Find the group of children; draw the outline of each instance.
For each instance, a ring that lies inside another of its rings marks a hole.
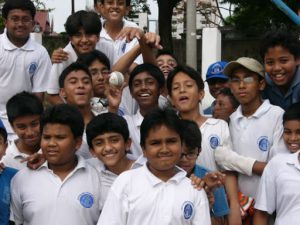
[[[48,67],[50,60],[42,60],[47,56],[31,55],[35,48],[28,35],[35,10],[30,0],[8,0],[2,9],[7,31],[0,36],[1,69],[9,74],[28,65],[28,74],[16,89],[3,93],[1,103],[0,144],[1,169],[0,178],[0,224],[59,224],[231,224],[270,224],[275,217],[275,224],[297,224],[298,207],[300,198],[298,193],[300,136],[300,83],[298,70],[300,51],[299,39],[291,34],[279,29],[268,33],[262,40],[261,52],[264,66],[252,58],[242,57],[230,62],[218,61],[209,67],[206,80],[211,94],[216,100],[204,113],[211,113],[212,118],[202,114],[201,101],[204,96],[204,82],[198,72],[189,66],[181,65],[173,54],[166,50],[159,50],[155,57],[152,49],[161,49],[159,36],[153,33],[145,33],[130,22],[124,19],[130,8],[130,0],[102,0],[94,2],[102,18],[93,12],[79,11],[68,17],[65,26],[71,42],[64,48],[54,51],[52,70]],[[125,74],[127,87],[110,85],[108,79],[111,71],[120,71]],[[4,68],[9,49],[16,51],[11,62],[16,63],[11,71]],[[45,110],[41,100],[45,91],[52,106]],[[0,83],[4,84],[2,91],[9,90],[5,76],[0,75]],[[43,70],[50,74],[47,80],[43,74]],[[34,163],[35,167],[27,168],[27,163]],[[28,62],[16,59],[23,56]],[[38,54],[45,50],[39,46]]]

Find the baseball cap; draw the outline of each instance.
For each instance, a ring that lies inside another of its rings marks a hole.
[[[264,69],[261,63],[260,63],[256,60],[252,58],[246,57],[240,57],[242,58],[238,58],[236,61],[232,61],[227,64],[224,69],[223,73],[227,75],[228,77],[232,76],[232,71],[241,66],[263,77],[265,77],[264,73]]]
[[[214,78],[228,79],[228,76],[223,73],[224,68],[227,64],[229,62],[223,61],[219,61],[210,65],[207,71],[206,76],[206,80],[208,80]]]

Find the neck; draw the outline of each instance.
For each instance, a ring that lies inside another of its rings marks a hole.
[[[134,161],[127,158],[125,154],[124,157],[114,166],[108,166],[107,169],[117,175],[121,174],[121,173],[130,169],[132,164],[133,164]]]
[[[78,108],[82,115],[84,120],[84,124],[86,125],[91,121],[94,116],[91,111],[91,107],[89,106],[84,106],[82,107],[78,107]]]
[[[74,158],[68,162],[63,164],[63,165],[52,164],[48,163],[48,166],[53,172],[55,174],[63,181],[74,169],[77,165],[78,164],[78,160],[75,154],[74,157]]]
[[[143,117],[150,111],[153,109],[158,107],[158,103],[153,105],[145,107],[140,107],[140,112]]]
[[[243,104],[242,107],[242,114],[246,117],[248,117],[254,114],[258,108],[262,105],[263,102],[261,98],[259,97],[257,100],[252,102],[248,104]]]
[[[106,31],[113,40],[115,40],[118,35],[123,28],[123,21],[119,22],[119,21],[114,22],[110,22],[106,21],[104,25],[104,27]]]
[[[39,141],[36,145],[30,146],[26,145],[24,142],[19,139],[17,140],[15,141],[17,142],[15,142],[18,149],[21,153],[24,153],[28,155],[31,155],[39,151],[40,147],[40,143]]]
[[[19,47],[23,47],[21,46],[25,45],[29,38],[29,36],[25,39],[20,39],[12,38],[7,32],[7,36],[11,43],[12,43],[16,46]]]
[[[171,178],[177,173],[177,170],[175,166],[172,168],[168,170],[161,171],[157,170],[147,163],[147,166],[149,170],[150,170],[152,174],[159,178],[161,180],[165,182],[166,182]]]
[[[185,112],[180,112],[180,115],[182,119],[192,120],[193,121],[197,123],[199,127],[207,120],[207,117],[202,116],[199,112],[199,108],[196,109],[191,111]]]

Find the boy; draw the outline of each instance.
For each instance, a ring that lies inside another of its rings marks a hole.
[[[261,100],[261,93],[265,86],[263,66],[255,59],[246,57],[242,57],[234,61],[230,62],[224,69],[224,73],[230,77],[230,87],[233,94],[241,105],[238,108],[230,117],[230,129],[234,151],[244,156],[253,158],[265,164],[256,173],[251,176],[240,174],[238,178],[239,188],[243,194],[254,198],[256,193],[257,187],[259,183],[260,177],[267,162],[278,152],[285,152],[284,145],[282,138],[283,127],[282,126],[282,120],[283,110],[279,107],[270,104],[268,100]]]
[[[190,184],[189,179],[185,177],[186,173],[175,165],[180,158],[182,145],[181,138],[182,131],[181,127],[181,123],[175,112],[167,110],[163,111],[158,109],[151,112],[146,115],[141,126],[141,144],[144,155],[147,159],[147,163],[142,167],[122,173],[115,181],[112,186],[97,225],[106,225],[113,224],[117,225],[128,224],[156,224],[175,224],[190,224],[207,225],[211,224],[210,220],[208,203],[204,190],[196,191]]]
[[[41,149],[47,161],[36,170],[31,170],[27,168],[20,171],[12,180],[12,209],[14,221],[16,225],[23,224],[39,225],[41,224],[46,225],[51,224],[94,225],[99,217],[101,209],[101,191],[100,178],[98,172],[91,166],[86,163],[82,157],[76,155],[76,151],[81,145],[84,126],[84,122],[81,113],[73,106],[65,104],[52,107],[46,110],[41,117],[41,124],[40,122],[42,136],[41,143]]]
[[[26,92],[22,92],[15,95],[10,99],[8,101],[6,106],[8,118],[12,128],[16,134],[18,138],[12,142],[8,147],[5,155],[2,160],[5,165],[19,170],[27,166],[25,160],[27,157],[36,153],[40,150],[40,117],[43,112],[43,105],[39,98],[35,95],[31,93]]]
[[[8,136],[8,140],[11,141],[16,138],[8,121],[6,111],[6,104],[8,100],[17,93],[24,91],[32,92],[40,98],[43,99],[43,93],[46,91],[48,83],[48,76],[51,66],[51,62],[46,49],[42,46],[30,38],[30,33],[32,30],[34,22],[33,21],[36,10],[31,0],[7,0],[3,6],[2,10],[2,14],[7,31],[0,35],[0,100],[0,116],[7,130]]]
[[[12,178],[17,172],[17,170],[7,167],[2,168],[3,165],[0,165],[0,224],[7,225],[9,224],[10,212],[10,195],[11,197],[10,190],[10,183]],[[0,119],[0,161],[3,155],[5,155],[5,151],[7,146],[7,134],[4,125]]]
[[[299,218],[300,210],[299,206],[300,192],[300,175],[299,170],[300,158],[299,154],[300,146],[300,103],[295,103],[289,107],[283,116],[283,125],[284,127],[283,138],[286,145],[291,154],[278,155],[271,160],[266,167],[263,173],[258,190],[255,207],[257,210],[254,217],[254,225],[267,225],[269,216],[276,211],[275,225],[286,225],[284,224],[294,225],[299,224]]]
[[[278,29],[274,29],[270,31],[266,34],[262,40],[261,44],[260,53],[262,58],[264,62],[264,67],[267,74],[265,78],[268,85],[267,86],[264,91],[264,97],[270,100],[270,103],[279,106],[284,109],[286,109],[292,104],[300,101],[300,71],[299,67],[300,61],[300,43],[298,35],[294,34],[290,32],[285,28],[280,28]]]
[[[162,73],[159,68],[151,64],[146,64],[146,63],[137,66],[130,75],[129,82],[129,87],[131,94],[138,104],[139,108],[136,114],[132,115],[125,115],[125,118],[129,127],[130,132],[130,136],[132,140],[131,153],[132,151],[133,156],[138,157],[142,154],[142,150],[140,144],[140,127],[142,122],[145,115],[154,108],[158,107],[158,100],[161,92],[164,86],[164,77]]]
[[[219,61],[210,65],[207,70],[206,77],[206,82],[208,83],[209,91],[213,98],[216,99],[217,95],[222,88],[225,88],[229,86],[228,81],[228,77],[224,74],[223,73],[224,67],[226,66],[227,62],[223,61]],[[211,106],[204,110],[204,114],[211,115],[212,115],[214,102],[213,102]]]
[[[207,169],[201,166],[196,164],[196,160],[201,150],[201,133],[196,123],[192,121],[188,120],[182,120],[182,124],[184,132],[183,133],[183,146],[180,161],[176,164],[187,172],[187,177],[189,177],[193,174],[198,177],[202,178],[208,173]],[[224,187],[220,187],[213,192],[214,197],[215,201],[212,207],[211,214],[212,218],[212,224],[217,224],[218,222],[224,224],[225,222],[225,217],[229,212],[229,208],[227,200],[227,197],[225,192]]]

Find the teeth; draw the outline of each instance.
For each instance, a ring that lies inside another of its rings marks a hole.
[[[141,97],[146,97],[150,96],[150,94],[146,93],[140,94]]]

